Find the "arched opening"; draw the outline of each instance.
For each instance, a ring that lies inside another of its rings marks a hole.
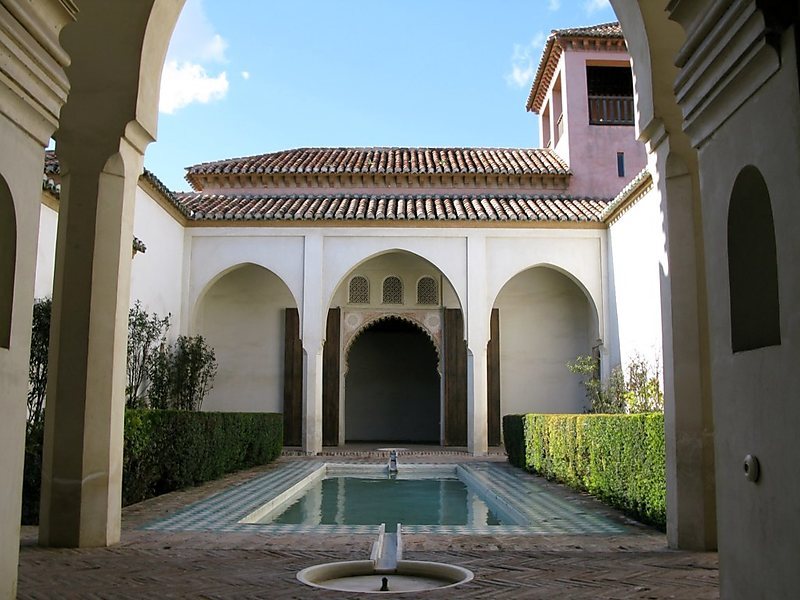
[[[16,258],[16,217],[12,195],[3,177],[0,175],[0,347],[8,349],[10,346]]]
[[[334,446],[350,441],[421,442],[461,446],[466,445],[467,409],[466,350],[462,313],[459,298],[453,286],[436,265],[412,252],[393,249],[372,256],[355,265],[341,280],[329,304],[323,355],[323,445]],[[417,350],[405,351],[395,356],[394,363],[362,371],[361,347],[369,347],[377,360],[386,358],[385,340],[392,340],[394,336],[400,339],[410,336],[424,346],[419,355],[425,355],[429,345],[434,350],[433,364],[418,369],[426,374],[422,380],[437,382],[422,395],[433,399],[423,411],[415,409],[393,419],[398,428],[368,428],[373,410],[364,390],[388,398],[381,416],[393,414],[395,389],[406,389],[395,379],[408,368],[409,361],[418,359]],[[409,291],[393,298],[391,306],[384,303],[385,283],[392,280],[407,284]],[[430,295],[420,299],[416,292],[416,281],[431,280],[437,293],[433,303]],[[352,295],[352,284],[356,281],[373,292],[368,297]],[[415,417],[425,421],[424,427],[409,428],[401,423]],[[407,332],[383,330],[390,327],[412,329]],[[377,325],[390,320],[393,324]]]
[[[501,414],[538,412],[551,413],[579,413],[588,408],[586,395],[578,377],[568,370],[567,363],[582,355],[592,355],[598,336],[596,311],[584,292],[572,279],[551,267],[534,267],[519,273],[506,283],[496,298],[494,307],[499,315]]]
[[[204,410],[254,412],[284,412],[284,357],[287,316],[287,310],[295,310],[294,299],[288,287],[277,275],[262,267],[252,264],[245,264],[225,274],[212,284],[198,303],[195,322],[196,332],[204,336],[217,355],[218,371],[213,388],[203,405]]]
[[[781,344],[778,270],[774,224],[768,188],[759,170],[753,166],[747,166],[739,173],[734,184],[728,214],[727,243],[730,295],[731,343],[733,353]]]
[[[436,349],[428,336],[419,327],[399,318],[388,318],[369,325],[353,342],[347,357],[349,367],[345,380],[347,407],[345,423],[346,440],[355,442],[368,441],[440,443],[440,378],[437,369],[438,358]]]

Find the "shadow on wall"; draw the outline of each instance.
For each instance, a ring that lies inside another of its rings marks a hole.
[[[16,258],[16,217],[13,200],[10,190],[4,178],[0,174],[0,347],[10,349]]]

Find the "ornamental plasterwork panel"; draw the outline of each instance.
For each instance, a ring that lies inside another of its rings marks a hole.
[[[375,323],[393,318],[400,319],[418,327],[424,332],[434,345],[438,357],[437,370],[441,376],[442,354],[442,312],[440,308],[429,309],[390,310],[372,309],[342,309],[341,342],[342,346],[343,370],[344,375],[348,370],[348,363],[349,351],[354,341],[367,329]]]

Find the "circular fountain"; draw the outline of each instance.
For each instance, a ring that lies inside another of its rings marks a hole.
[[[378,540],[373,544],[372,554],[370,560],[345,561],[322,564],[309,567],[299,572],[297,576],[298,580],[307,585],[326,589],[349,592],[370,593],[414,592],[452,587],[473,580],[473,573],[462,567],[435,562],[402,560],[402,551],[401,524],[397,525],[397,533],[385,533],[385,524],[381,524]]]

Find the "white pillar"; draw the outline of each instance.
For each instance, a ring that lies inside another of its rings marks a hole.
[[[325,326],[324,314],[327,306],[323,306],[322,289],[324,237],[319,232],[305,236],[304,255],[304,279],[301,318],[301,333],[303,352],[303,449],[307,454],[314,455],[322,451],[322,388],[323,350]]]
[[[708,550],[716,548],[716,520],[713,423],[708,345],[708,329],[699,188],[696,163],[688,163],[671,150],[669,137],[665,135],[654,149],[656,165],[654,183],[660,196],[664,221],[668,267],[662,274],[661,291],[662,318],[667,500],[667,536],[670,547],[693,550]]]
[[[487,285],[486,238],[482,235],[476,234],[467,238],[467,304],[465,312],[466,331],[468,351],[467,358],[468,451],[474,455],[481,456],[488,454],[488,416],[487,345],[489,340],[490,316],[491,308],[488,304]]]
[[[123,138],[119,142],[119,150],[105,161],[85,151],[81,143],[61,145],[62,190],[57,243],[42,479],[42,498],[40,520],[40,543],[50,546],[104,546],[118,542],[120,537],[124,398],[133,214],[136,188],[143,161],[142,151]]]

